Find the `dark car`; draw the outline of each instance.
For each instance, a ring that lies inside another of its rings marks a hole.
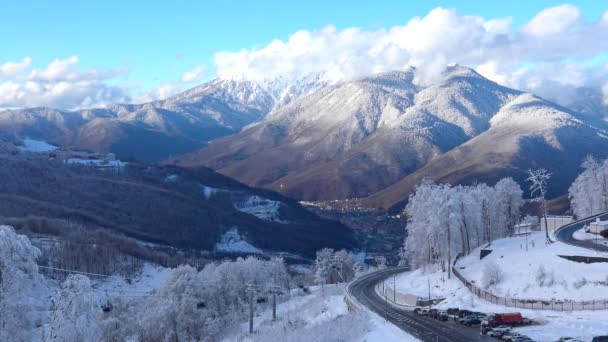
[[[469,315],[473,313],[472,311],[468,310],[459,310],[458,315],[461,319],[462,318]]]
[[[440,321],[448,321],[448,315],[446,314],[439,314],[436,319]]]
[[[450,315],[457,315],[460,310],[457,308],[448,308],[447,310],[447,314]]]
[[[608,335],[604,335],[606,336],[599,336],[593,337],[592,342],[608,342]]]
[[[480,325],[482,321],[479,318],[475,317],[468,317],[463,320],[462,324],[467,326],[471,326]]]

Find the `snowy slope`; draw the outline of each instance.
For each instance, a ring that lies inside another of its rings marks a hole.
[[[602,263],[594,264],[577,263],[560,258],[556,255],[572,255],[607,256],[599,253],[557,242],[546,246],[544,233],[536,232],[527,238],[521,237],[495,240],[490,248],[494,251],[483,259],[479,261],[479,249],[474,250],[472,254],[458,261],[457,266],[462,275],[482,288],[484,265],[495,262],[503,273],[504,279],[496,285],[489,288],[492,293],[503,296],[511,296],[524,299],[555,299],[578,300],[607,299],[606,290],[608,286],[605,269],[607,265]],[[447,298],[436,306],[441,309],[456,307],[491,313],[518,312],[537,321],[542,324],[518,328],[515,330],[539,341],[555,341],[561,337],[568,336],[590,341],[593,336],[603,335],[608,329],[608,310],[563,312],[519,309],[491,304],[475,296],[454,277],[448,278],[446,272],[430,269],[425,270],[421,269],[396,276],[397,290],[404,293],[410,293],[426,299],[429,295],[429,283],[431,297]],[[538,277],[541,265],[544,269],[544,277]],[[526,241],[529,248],[526,252]]]
[[[560,186],[572,177],[579,166],[579,156],[605,150],[608,145],[606,126],[601,120],[578,114],[531,95],[501,86],[464,67],[454,66],[446,69],[440,82],[421,88],[413,83],[417,70],[384,73],[320,89],[268,114],[265,120],[233,136],[217,140],[207,148],[179,159],[182,165],[191,166],[205,165],[254,186],[269,188],[295,198],[306,200],[326,200],[369,196],[403,180],[428,164],[437,161],[436,171],[419,173],[436,179],[453,175],[456,183],[493,174],[503,176],[513,174],[513,168],[526,169],[534,159],[540,160],[542,166],[551,166],[551,160],[542,160],[536,155],[547,155],[548,150],[555,149],[556,160],[573,160],[559,177]],[[420,179],[417,174],[413,180],[388,195],[365,202],[372,208],[388,208],[409,195],[411,189]],[[472,171],[462,166],[463,162],[474,163]],[[482,168],[496,166],[488,172]]]
[[[430,162],[398,182],[370,196],[362,202],[369,207],[391,209],[398,211],[403,207],[403,203],[417,184],[426,177],[438,182],[454,184],[471,184],[475,182],[485,182],[492,184],[503,177],[510,176],[520,183],[525,190],[526,170],[543,167],[553,172],[549,194],[550,198],[564,194],[580,171],[580,164],[589,153],[600,158],[607,156],[608,146],[607,126],[600,121],[590,119],[529,94],[521,94],[506,102],[489,120],[487,129],[459,146],[435,158]]]
[[[307,295],[295,293],[287,300],[277,305],[277,321],[272,322],[270,309],[257,314],[254,320],[255,334],[250,336],[247,332],[248,324],[241,324],[236,327],[236,331],[225,336],[221,341],[336,341],[352,341],[361,342],[370,341],[403,342],[416,341],[416,339],[396,327],[373,314],[349,312],[343,297],[343,286],[327,286],[324,290],[317,288],[313,289],[312,293]]]
[[[273,79],[256,82],[236,78],[230,79],[216,79],[166,99],[142,104],[119,104],[103,108],[85,109],[73,111],[60,110],[49,108],[32,108],[0,111],[0,131],[11,133],[26,133],[43,140],[52,141],[63,147],[73,147],[102,152],[114,152],[123,157],[135,157],[142,160],[157,161],[195,150],[205,145],[209,140],[237,132],[245,126],[259,121],[274,108],[286,105],[299,96],[308,93],[328,84],[322,74],[315,74],[296,80],[288,81],[280,79]]]

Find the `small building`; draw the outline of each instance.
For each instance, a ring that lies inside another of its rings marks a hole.
[[[516,236],[530,234],[532,231],[532,225],[531,223],[523,222],[525,223],[521,223],[514,226],[514,235]]]
[[[545,219],[541,216],[540,221],[541,231],[546,231],[548,227],[549,232],[552,232],[561,227],[574,221],[572,216],[563,216],[551,215],[547,215],[547,221],[545,225]]]
[[[596,221],[589,224],[589,231],[590,233],[599,234],[603,231],[607,229],[608,229],[608,221],[601,221],[600,222],[599,217]]]

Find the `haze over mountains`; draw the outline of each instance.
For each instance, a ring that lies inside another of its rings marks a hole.
[[[165,100],[139,105],[122,105],[90,110],[64,111],[45,108],[0,111],[0,130],[43,139],[62,146],[102,152],[114,152],[123,158],[132,157],[147,161],[158,161],[169,158],[178,165],[189,167],[206,166],[249,185],[274,190],[293,198],[304,200],[328,200],[358,197],[366,207],[384,210],[398,208],[423,177],[456,184],[480,181],[492,182],[510,175],[522,184],[527,168],[546,167],[554,172],[551,197],[563,194],[580,169],[579,163],[587,153],[605,158],[608,145],[608,127],[602,118],[607,111],[600,95],[583,89],[569,110],[533,95],[502,86],[465,67],[453,66],[447,68],[436,83],[421,86],[416,80],[417,71],[413,68],[374,75],[354,80],[339,82],[320,72],[298,80],[277,79],[261,82],[232,79],[216,79]]]

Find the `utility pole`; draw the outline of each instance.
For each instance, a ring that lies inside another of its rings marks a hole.
[[[276,296],[278,292],[281,288],[280,286],[272,285],[270,291],[272,295],[272,321],[276,321]]]
[[[428,287],[428,300],[430,304],[431,297],[430,282],[430,277],[427,277]]]
[[[249,292],[250,298],[249,319],[249,333],[251,334],[253,333],[253,329],[254,309],[254,294],[256,290],[256,285],[252,284],[249,284],[247,289]]]

